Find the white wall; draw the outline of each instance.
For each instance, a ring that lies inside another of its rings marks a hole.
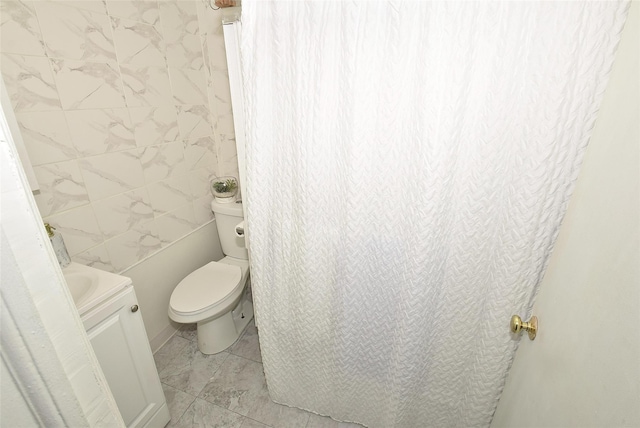
[[[577,184],[548,268],[539,291],[533,313],[540,320],[538,337],[533,341],[522,339],[492,424],[493,427],[607,427],[640,426],[640,172],[640,3],[634,1],[624,30],[602,106]]]

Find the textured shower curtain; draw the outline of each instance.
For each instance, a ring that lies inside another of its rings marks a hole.
[[[627,2],[338,2],[244,1],[241,45],[247,127],[247,221],[250,234],[252,280],[265,372],[271,397],[277,402],[373,427],[488,426],[496,406],[518,341],[508,331],[510,315],[528,316],[557,234],[593,126],[628,6]]]

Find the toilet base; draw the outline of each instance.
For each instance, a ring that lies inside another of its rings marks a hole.
[[[205,320],[197,323],[197,329],[198,349],[204,354],[215,354],[223,351],[233,344],[238,338],[253,317],[253,306],[251,300],[244,296],[233,310],[228,312],[220,317],[210,320]]]

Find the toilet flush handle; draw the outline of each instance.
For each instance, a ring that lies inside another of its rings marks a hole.
[[[239,237],[244,237],[244,221],[242,221],[242,222],[235,226],[235,234]]]

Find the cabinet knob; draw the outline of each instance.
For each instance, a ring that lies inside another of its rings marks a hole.
[[[137,304],[135,306],[134,304],[131,308],[131,312],[135,312],[134,313],[138,311],[139,308]]]

